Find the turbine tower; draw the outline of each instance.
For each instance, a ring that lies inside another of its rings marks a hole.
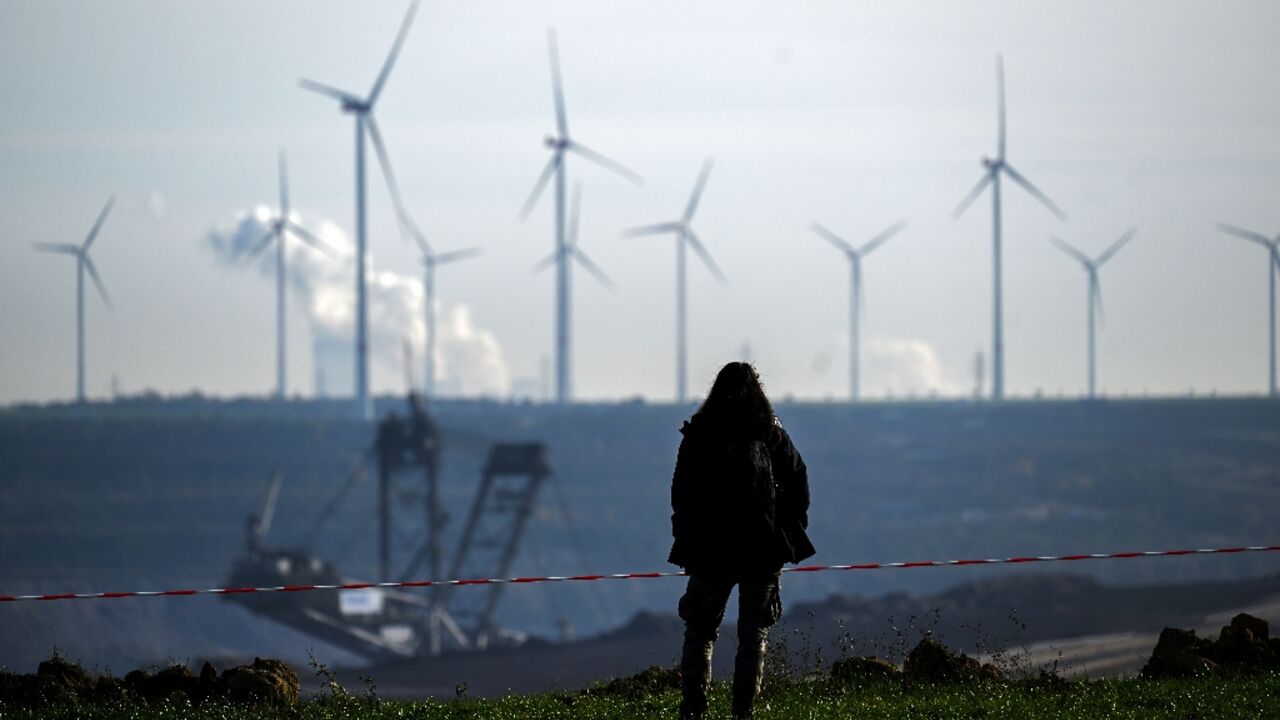
[[[1269,353],[1269,396],[1273,398],[1280,397],[1280,392],[1277,388],[1276,325],[1276,277],[1280,272],[1280,234],[1274,240],[1259,233],[1247,230],[1225,223],[1219,223],[1218,228],[1225,233],[1260,244],[1268,249],[1269,259],[1268,265],[1269,297],[1268,307],[1269,313],[1269,339],[1268,343]]]
[[[556,37],[553,29],[548,31],[549,53],[558,134],[546,136],[544,142],[552,154],[520,213],[522,219],[527,217],[550,179],[555,176],[555,257],[567,258],[565,234],[565,154],[570,151],[626,178],[639,185],[643,182],[639,175],[622,165],[584,146],[571,138],[568,128],[561,81]],[[555,346],[556,399],[558,403],[568,403],[572,398],[571,362],[569,262],[558,262],[557,267]]]
[[[77,258],[76,304],[77,363],[76,368],[76,401],[82,405],[86,400],[85,383],[84,300],[84,276],[87,271],[106,307],[110,309],[112,305],[104,285],[89,255],[89,251],[114,203],[114,197],[110,197],[107,201],[100,214],[81,245],[58,243],[35,243],[34,247],[40,251],[67,254]]]
[[[682,404],[687,401],[687,358],[686,345],[687,327],[686,286],[686,247],[691,247],[713,275],[723,285],[728,281],[713,260],[692,228],[691,223],[713,163],[709,158],[704,163],[683,215],[679,220],[639,227],[624,232],[628,237],[674,233],[676,238],[676,335],[676,402]]]
[[[425,363],[424,398],[434,398],[435,382],[436,310],[434,302],[434,279],[435,267],[471,258],[481,253],[479,247],[441,253],[435,252],[416,223],[406,213],[403,217],[404,228],[412,237],[419,248],[424,269],[423,286],[425,309]]]
[[[981,179],[954,211],[953,217],[958,218],[980,195],[987,186],[991,185],[993,206],[993,373],[992,396],[993,400],[1002,400],[1004,395],[1004,368],[1002,284],[1002,225],[1000,179],[1002,173],[1039,201],[1061,220],[1065,220],[1065,215],[1049,198],[1009,164],[1006,158],[1006,139],[1004,74],[1002,58],[997,55],[998,125],[998,141],[996,158],[982,158],[985,170]]]
[[[828,241],[845,254],[850,263],[851,275],[850,298],[850,330],[849,391],[851,403],[860,399],[860,373],[859,318],[863,311],[862,303],[861,262],[863,258],[906,227],[906,221],[902,220],[878,234],[859,248],[855,248],[845,240],[817,222],[812,223],[811,227],[813,231]]]
[[[576,260],[604,286],[611,291],[615,286],[613,282],[578,246],[578,232],[581,200],[582,182],[575,183],[566,234],[565,242],[555,251],[542,260],[533,267],[534,274],[539,273],[554,265],[558,271],[558,275],[563,277],[566,287],[570,287],[571,269],[572,261]],[[566,310],[566,322],[569,322],[569,314]]]
[[[270,220],[268,233],[246,254],[246,262],[253,260],[265,250],[272,242],[276,242],[277,338],[276,399],[284,399],[287,393],[286,378],[286,250],[285,245],[287,233],[292,233],[306,243],[332,257],[337,254],[317,237],[292,219],[290,211],[285,154],[283,148],[279,155],[279,184],[280,202],[278,214]]]
[[[1051,242],[1061,250],[1081,263],[1086,271],[1088,280],[1087,301],[1087,354],[1088,376],[1087,397],[1093,400],[1096,396],[1096,364],[1095,319],[1102,319],[1103,311],[1098,269],[1104,264],[1132,239],[1136,232],[1137,228],[1130,228],[1113,244],[1097,257],[1092,259],[1076,248],[1058,237],[1051,235]]]
[[[368,95],[363,97],[306,79],[299,80],[300,87],[339,100],[342,112],[355,115],[356,263],[356,291],[355,396],[357,417],[368,420],[373,418],[372,400],[370,396],[368,362],[368,319],[366,279],[367,248],[366,229],[364,139],[367,130],[390,184],[390,173],[385,147],[373,113],[377,101],[399,53],[418,6],[418,0],[414,0],[410,5],[390,52]],[[392,185],[392,199],[399,210],[400,205],[398,194]]]

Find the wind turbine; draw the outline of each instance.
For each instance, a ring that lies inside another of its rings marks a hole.
[[[704,163],[682,217],[678,220],[634,228],[625,232],[629,237],[674,233],[676,238],[676,272],[677,276],[676,321],[677,327],[676,350],[676,402],[683,404],[687,398],[687,372],[686,329],[687,319],[686,296],[686,247],[691,247],[716,279],[726,285],[727,280],[691,227],[691,223],[713,163],[709,158]]]
[[[1103,311],[1098,269],[1110,259],[1136,235],[1137,228],[1131,228],[1101,254],[1093,259],[1060,238],[1051,236],[1053,244],[1083,265],[1088,277],[1087,304],[1088,342],[1088,399],[1096,398],[1096,365],[1095,320],[1102,317]]]
[[[567,287],[570,275],[569,268],[573,259],[577,261],[603,285],[611,291],[615,286],[613,282],[578,246],[578,232],[581,200],[582,182],[575,183],[565,242],[549,255],[534,266],[533,271],[539,273],[554,265],[559,269],[563,269],[563,274]],[[566,322],[569,314],[566,310]]]
[[[953,213],[953,217],[958,218],[980,195],[989,184],[992,188],[993,216],[993,371],[992,399],[1001,400],[1004,395],[1004,358],[1002,312],[1002,226],[1000,180],[1002,173],[1044,205],[1061,220],[1065,220],[1065,215],[1048,197],[1008,163],[1006,157],[1006,136],[1004,74],[1002,58],[997,54],[998,123],[998,139],[997,154],[994,159],[984,157],[982,161],[985,171],[979,182],[961,202]]]
[[[862,306],[861,262],[863,258],[906,227],[906,221],[902,220],[878,234],[859,248],[855,248],[848,242],[817,222],[812,222],[811,229],[844,253],[850,262],[851,272],[850,301],[850,400],[856,402],[860,396],[860,379],[859,322]]]
[[[418,7],[418,0],[412,0],[398,34],[380,72],[367,96],[363,97],[306,79],[299,80],[300,87],[339,100],[342,112],[355,115],[355,176],[356,198],[356,294],[357,298],[355,364],[355,395],[357,415],[364,419],[372,419],[373,411],[369,388],[368,355],[368,319],[366,279],[367,246],[366,227],[364,138],[367,130],[385,174],[396,209],[400,209],[402,204],[389,166],[387,153],[373,113],[377,101],[398,55]]]
[[[434,397],[436,328],[436,310],[434,302],[434,279],[435,267],[471,258],[481,253],[479,247],[441,253],[435,252],[416,223],[406,213],[402,217],[404,229],[410,234],[419,248],[424,269],[423,287],[425,307],[425,368],[424,397],[429,398]]]
[[[311,232],[292,220],[290,212],[285,154],[283,148],[279,155],[279,181],[280,203],[278,215],[271,219],[268,233],[246,254],[246,263],[261,254],[272,242],[276,242],[277,320],[277,384],[276,399],[283,399],[286,394],[286,291],[286,233],[292,233],[306,243],[332,257],[336,257],[336,253]]]
[[[546,135],[544,142],[552,154],[520,213],[522,219],[528,216],[551,177],[555,176],[555,256],[561,260],[557,263],[555,344],[556,348],[556,398],[558,403],[568,403],[572,397],[571,371],[570,304],[570,284],[568,254],[565,248],[565,154],[570,151],[639,185],[643,183],[642,178],[630,169],[572,139],[569,133],[563,95],[555,33],[553,28],[548,33],[549,51],[557,127],[557,135]]]
[[[1260,244],[1268,249],[1270,260],[1268,264],[1269,294],[1269,395],[1273,398],[1280,396],[1277,387],[1276,326],[1276,277],[1280,272],[1280,234],[1274,240],[1259,233],[1247,230],[1225,223],[1219,223],[1218,228],[1222,232]]]
[[[77,313],[76,317],[77,335],[77,369],[76,373],[77,389],[77,402],[83,404],[86,398],[85,387],[84,332],[84,276],[87,271],[107,308],[111,308],[112,304],[104,285],[89,255],[89,251],[114,203],[114,197],[110,197],[107,201],[100,214],[81,245],[58,243],[35,243],[34,247],[39,251],[66,254],[74,256],[77,262],[77,278],[76,293]]]

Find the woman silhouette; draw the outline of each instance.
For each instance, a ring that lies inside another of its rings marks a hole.
[[[732,587],[739,586],[738,646],[733,681],[732,706],[734,718],[750,718],[760,686],[768,630],[781,617],[780,570],[785,562],[798,563],[816,552],[806,534],[809,499],[806,465],[777,419],[753,366],[733,361],[720,370],[702,406],[681,428],[682,438],[672,482],[672,523],[674,542],[668,559],[689,573],[688,587],[678,606],[686,626],[682,654],[683,698],[680,708],[681,718],[699,718],[706,712],[713,647]]]

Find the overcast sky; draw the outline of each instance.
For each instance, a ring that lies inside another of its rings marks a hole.
[[[623,239],[623,228],[678,217],[704,158],[716,159],[694,226],[730,281],[723,288],[695,261],[690,264],[690,383],[695,392],[746,345],[774,395],[841,398],[847,391],[848,265],[807,227],[815,219],[858,244],[902,217],[911,225],[865,261],[864,393],[967,393],[974,353],[991,347],[991,202],[985,197],[957,222],[949,214],[982,173],[979,159],[995,150],[995,55],[1006,59],[1010,161],[1067,211],[1063,224],[1015,187],[1005,186],[1006,383],[1011,394],[1081,392],[1085,382],[1085,273],[1047,241],[1054,232],[1094,255],[1135,224],[1139,235],[1101,273],[1106,315],[1099,337],[1100,387],[1111,393],[1261,392],[1267,380],[1267,269],[1264,249],[1215,231],[1219,219],[1275,236],[1280,230],[1279,4],[1267,2],[754,3],[448,2],[425,0],[376,111],[411,211],[440,251],[481,245],[482,257],[441,269],[437,283],[452,364],[443,385],[464,394],[536,393],[553,338],[553,274],[530,271],[553,247],[550,195],[524,223],[516,216],[548,155],[541,138],[554,127],[546,44],[547,27],[557,29],[572,134],[644,175],[643,188],[571,157],[570,177],[584,182],[581,246],[618,284],[613,292],[574,272],[574,360],[578,398],[670,397],[674,391],[674,242],[668,238]],[[80,242],[109,195],[119,199],[92,253],[115,302],[109,311],[93,293],[86,299],[89,394],[142,391],[261,394],[274,384],[274,287],[268,267],[232,267],[209,240],[231,234],[246,211],[275,203],[277,150],[288,148],[294,206],[302,223],[341,245],[353,228],[353,123],[332,101],[297,88],[301,76],[364,94],[379,71],[407,2],[74,2],[17,0],[0,9],[0,402],[66,399],[74,394],[75,262],[32,250],[32,242]],[[412,310],[419,266],[414,247],[399,239],[385,187],[370,155],[370,240],[373,266]],[[290,391],[309,395],[315,387],[315,299],[295,286],[289,302]],[[403,388],[399,334],[422,340],[415,314],[390,315],[375,347],[373,386],[379,393]],[[331,391],[350,386],[350,377],[325,377]],[[317,271],[353,284],[340,265]]]

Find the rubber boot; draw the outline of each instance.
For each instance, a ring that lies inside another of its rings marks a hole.
[[[738,648],[736,656],[732,690],[732,711],[734,720],[746,720],[752,717],[753,709],[762,684],[768,629],[752,629],[740,627]]]
[[[680,706],[680,719],[685,720],[695,720],[703,717],[708,706],[708,694],[712,677],[712,661],[714,645],[714,638],[687,626],[682,651],[681,667],[682,681],[682,702]]]

